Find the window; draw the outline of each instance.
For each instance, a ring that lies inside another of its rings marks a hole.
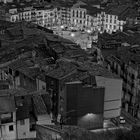
[[[86,15],[84,11],[84,18],[86,18]]]
[[[26,76],[24,74],[23,85],[24,86],[26,86]]]
[[[30,124],[30,131],[35,131],[35,124]]]
[[[25,120],[20,120],[20,125],[25,125]]]
[[[13,69],[9,68],[9,74],[13,75],[12,74],[12,70]]]
[[[106,22],[108,22],[108,19],[106,19]]]
[[[13,125],[10,125],[9,127],[9,131],[13,131],[14,130]]]
[[[82,18],[82,11],[80,11],[80,18]]]
[[[78,16],[78,10],[77,12],[77,18]]]

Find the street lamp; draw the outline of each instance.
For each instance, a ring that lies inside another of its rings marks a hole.
[[[64,26],[62,25],[59,27],[62,29],[64,29]]]
[[[73,33],[71,33],[71,37],[74,37],[76,35]]]
[[[92,31],[88,29],[87,32],[89,33],[93,32]]]

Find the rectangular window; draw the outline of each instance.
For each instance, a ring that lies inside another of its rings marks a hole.
[[[108,19],[106,19],[106,22],[108,22]]]
[[[20,120],[20,125],[25,125],[25,120]]]
[[[35,131],[35,124],[30,124],[30,131]]]
[[[13,131],[14,130],[13,125],[10,125],[9,127],[9,131]]]
[[[9,74],[13,75],[12,74],[12,70],[13,69],[9,68]]]

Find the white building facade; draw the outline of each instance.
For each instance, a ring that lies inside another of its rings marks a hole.
[[[101,32],[102,33],[106,31],[106,32],[111,34],[113,32],[119,31],[123,31],[123,25],[126,24],[126,21],[123,20],[119,18],[119,16],[114,14],[103,12],[102,11],[100,17],[99,15],[100,18]]]
[[[104,104],[104,119],[108,119],[113,118],[120,116],[121,111],[121,107],[122,91],[122,79],[110,78],[100,76],[96,76],[96,80],[97,86],[105,87],[105,91]]]

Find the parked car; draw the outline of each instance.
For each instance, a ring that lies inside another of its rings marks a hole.
[[[125,117],[120,116],[119,118],[120,120],[120,124],[125,124],[126,122],[124,118]]]

